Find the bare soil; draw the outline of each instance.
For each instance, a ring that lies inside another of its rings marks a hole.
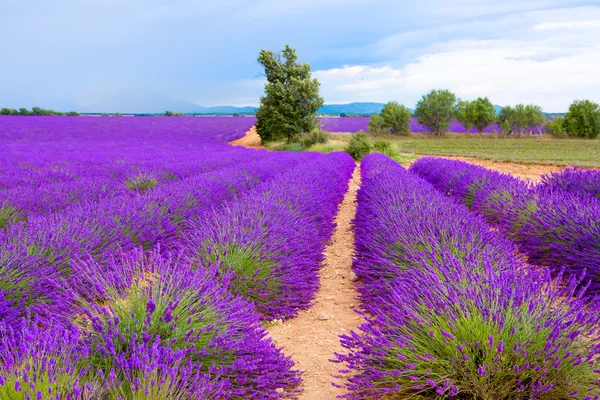
[[[419,155],[419,157],[435,157],[458,160],[464,161],[473,164],[482,166],[489,169],[505,173],[530,181],[536,182],[540,181],[541,176],[547,174],[554,172],[559,172],[566,167],[542,164],[529,164],[506,162],[502,162],[486,160],[470,157],[455,156]]]
[[[337,395],[343,394],[345,390],[334,387],[331,382],[344,383],[333,378],[341,366],[331,362],[335,352],[343,352],[338,336],[357,329],[364,319],[353,311],[358,303],[355,286],[351,279],[354,236],[351,224],[356,211],[356,193],[360,183],[360,168],[356,167],[347,192],[336,217],[336,228],[330,244],[326,247],[323,267],[320,272],[321,287],[310,310],[303,311],[296,317],[269,328],[270,335],[278,346],[282,346],[285,354],[291,356],[299,370],[304,371],[304,392],[300,395],[300,399],[335,399]]]
[[[240,146],[248,148],[263,148],[260,136],[257,133],[255,127],[253,127],[248,131],[246,132],[245,136],[239,139],[229,142],[230,145],[236,146]]]

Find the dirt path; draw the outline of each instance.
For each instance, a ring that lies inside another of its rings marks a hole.
[[[470,157],[454,156],[424,155],[418,154],[419,158],[424,157],[437,157],[465,161],[472,164],[479,165],[489,169],[511,174],[517,177],[534,182],[539,182],[541,175],[548,174],[552,172],[559,172],[566,167],[542,164],[529,164],[506,162],[493,161]]]
[[[353,311],[357,304],[355,287],[352,281],[354,277],[351,273],[354,234],[351,228],[351,223],[356,211],[356,192],[360,184],[360,168],[356,167],[350,182],[349,187],[336,218],[337,226],[332,238],[332,243],[326,247],[324,265],[320,272],[321,286],[313,305],[309,310],[301,312],[297,317],[268,329],[277,346],[282,346],[285,354],[291,356],[296,363],[297,368],[304,371],[304,391],[300,397],[302,399],[335,399],[338,394],[342,394],[344,390],[332,387],[331,382],[335,380],[332,376],[338,372],[340,365],[328,361],[334,356],[334,352],[343,352],[338,336],[358,327],[364,319]]]
[[[250,130],[246,132],[245,136],[239,139],[229,142],[230,145],[236,146],[240,146],[250,148],[263,148],[260,136],[258,135],[254,126]]]

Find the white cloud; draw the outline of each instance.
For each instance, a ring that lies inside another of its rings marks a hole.
[[[424,53],[411,62],[400,65],[392,58],[387,62],[376,65],[356,65],[315,72],[322,83],[322,91],[327,102],[374,101],[398,100],[411,107],[424,94],[433,88],[449,88],[463,98],[468,99],[486,95],[496,104],[537,103],[549,111],[565,111],[572,100],[579,98],[589,98],[600,102],[600,26],[595,16],[600,16],[600,7],[594,8],[564,10],[559,14],[554,11],[527,14],[519,19],[509,19],[514,23],[528,21],[526,26],[514,25],[512,30],[502,32],[499,39],[479,40],[473,39],[440,41],[427,47]],[[378,43],[386,54],[395,38],[391,38]],[[507,28],[507,18],[495,22]],[[399,42],[405,42],[409,34],[401,37]]]

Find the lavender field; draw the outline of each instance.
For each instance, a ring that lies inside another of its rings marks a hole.
[[[600,174],[572,168],[544,177],[539,185],[461,161],[424,157],[407,169],[379,152],[365,157],[359,167],[347,153],[283,152],[229,146],[253,127],[255,118],[241,117],[164,118],[20,117],[1,117],[0,128],[0,399],[259,399],[304,398],[393,399],[600,399]],[[365,118],[324,119],[326,131],[358,131]],[[345,304],[325,291],[332,274],[337,276],[343,291],[357,301]],[[319,389],[306,384],[321,368],[315,361],[335,366],[336,376],[319,375]],[[357,205],[346,219],[352,235],[335,236],[345,205]],[[333,262],[340,256],[335,240],[347,240],[348,265]],[[358,311],[350,326],[335,314],[336,307]],[[285,343],[273,340],[269,328],[289,326]],[[295,337],[316,353],[303,354],[292,347]],[[322,274],[323,265],[333,263],[327,275]],[[355,198],[350,186],[360,187]]]

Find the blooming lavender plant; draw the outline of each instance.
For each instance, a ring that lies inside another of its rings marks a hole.
[[[464,162],[427,157],[419,160],[411,166],[411,171],[426,179],[443,192],[455,198],[483,216],[490,222],[497,226],[519,245],[519,249],[528,256],[530,263],[549,267],[556,273],[565,268],[567,273],[579,276],[586,271],[586,278],[592,281],[589,291],[590,295],[600,292],[600,203],[591,196],[584,196],[561,190],[550,190],[546,187],[531,186],[516,178]]]
[[[576,168],[567,168],[560,172],[542,176],[540,186],[549,190],[561,190],[584,195],[590,195],[600,200],[600,170],[584,170]]]
[[[362,165],[363,182],[358,197],[355,271],[359,275],[362,307],[375,316],[358,331],[342,337],[342,344],[350,353],[337,355],[337,361],[346,364],[348,398],[437,398],[492,399],[535,398],[542,399],[591,398],[599,394],[597,358],[600,347],[597,327],[600,316],[595,307],[588,307],[579,278],[554,279],[545,271],[530,270],[515,256],[515,246],[487,227],[485,222],[385,156],[374,154],[364,159]]]

